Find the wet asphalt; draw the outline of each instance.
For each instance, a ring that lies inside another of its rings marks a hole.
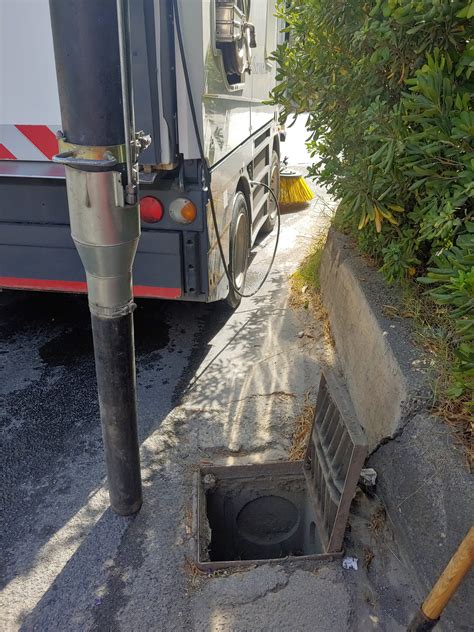
[[[39,293],[3,292],[0,296],[0,418],[1,443],[0,474],[2,528],[0,534],[1,567],[0,586],[4,586],[9,578],[8,567],[15,567],[15,544],[28,539],[35,515],[54,489],[57,494],[68,494],[78,469],[70,467],[79,461],[80,470],[89,472],[82,494],[75,493],[69,504],[71,514],[78,509],[89,492],[103,482],[104,471],[90,321],[87,299],[81,296]],[[206,350],[206,339],[217,328],[224,326],[231,312],[224,303],[207,305],[159,301],[140,300],[135,315],[136,360],[141,443],[156,426],[157,419],[164,418],[174,405],[200,357],[199,349]],[[44,539],[48,538],[55,528],[53,524],[43,528]]]

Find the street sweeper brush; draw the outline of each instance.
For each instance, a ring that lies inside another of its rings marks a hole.
[[[280,201],[281,205],[286,205],[301,204],[309,201],[313,198],[313,194],[302,175],[295,171],[284,166],[280,172]]]

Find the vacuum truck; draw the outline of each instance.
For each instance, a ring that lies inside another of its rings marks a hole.
[[[275,0],[178,0],[179,24],[173,10],[174,0],[130,0],[131,71],[136,128],[150,137],[140,150],[139,165],[141,235],[134,265],[134,296],[209,302],[225,299],[235,308],[244,287],[250,251],[258,233],[271,231],[277,218],[281,132],[276,108],[265,102],[276,81],[276,67],[271,55],[282,38],[282,25],[276,15]],[[84,270],[70,234],[64,166],[55,158],[69,149],[61,134],[59,101],[48,0],[0,0],[0,288],[81,293],[87,290]]]

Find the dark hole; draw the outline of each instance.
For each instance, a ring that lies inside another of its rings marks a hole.
[[[304,475],[282,477],[271,476],[258,478],[218,479],[206,493],[206,510],[210,531],[209,560],[216,561],[272,559],[321,553],[322,549],[318,538],[312,506],[307,495]]]

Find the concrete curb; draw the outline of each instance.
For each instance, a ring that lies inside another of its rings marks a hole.
[[[389,319],[386,305],[396,305],[400,298],[397,292],[387,287],[381,275],[352,247],[350,239],[331,228],[322,256],[320,274],[322,296],[329,318],[339,361],[360,422],[366,431],[372,453],[368,463],[378,471],[379,490],[408,564],[413,570],[421,596],[425,596],[472,524],[474,501],[474,484],[453,441],[452,434],[446,424],[430,416],[427,410],[431,395],[426,375],[427,359],[414,344],[411,324],[404,318]],[[443,618],[443,628],[457,632],[474,629],[474,618],[468,595],[473,594],[474,580],[471,574],[449,605]]]
[[[387,306],[397,305],[399,297],[388,289],[381,275],[371,268],[363,258],[354,251],[348,238],[330,229],[322,257],[320,271],[320,278],[323,301],[328,313],[339,359],[356,412],[368,438],[370,451],[375,449],[380,443],[397,435],[414,412],[424,408],[430,395],[425,372],[426,359],[412,343],[413,332],[409,324],[401,318],[391,319],[386,315]]]

